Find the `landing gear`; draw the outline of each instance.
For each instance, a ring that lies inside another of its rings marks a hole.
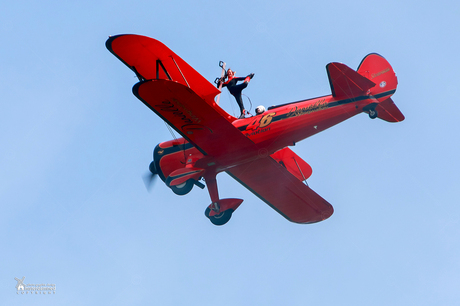
[[[214,202],[205,209],[205,215],[213,224],[218,226],[226,224],[230,219],[233,213],[240,205],[244,201],[241,199],[230,198],[226,199],[221,199],[216,202]]]
[[[378,105],[378,103],[371,103],[363,108],[363,111],[368,113],[370,118],[373,119],[377,118],[378,117],[378,113],[376,109],[376,108]]]
[[[372,119],[374,119],[378,117],[378,114],[376,110],[374,109],[369,109],[369,117]]]
[[[208,173],[205,177],[207,187],[211,198],[212,204],[208,205],[205,211],[205,216],[215,225],[220,226],[226,224],[230,219],[233,213],[240,205],[244,201],[241,199],[231,198],[223,199],[219,199],[216,177],[216,173]]]
[[[210,216],[210,214],[212,210],[208,207],[207,208],[205,211],[205,216],[210,219],[211,222],[215,225],[220,226],[226,224],[230,219],[234,211],[233,209],[229,209],[221,212],[212,216]]]
[[[174,186],[172,186],[170,187],[175,194],[180,195],[185,195],[191,191],[194,185],[193,181],[194,180],[190,179],[185,182],[181,184]]]

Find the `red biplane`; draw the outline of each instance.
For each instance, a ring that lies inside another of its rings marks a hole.
[[[304,183],[312,173],[311,167],[288,147],[362,112],[366,113],[372,118],[378,118],[391,122],[404,121],[404,116],[390,98],[396,90],[397,78],[390,64],[381,56],[375,53],[367,55],[355,71],[343,64],[335,62],[326,65],[332,95],[269,107],[265,112],[248,118],[238,119],[225,111],[214,101],[221,91],[207,80],[161,42],[148,37],[136,35],[109,36],[105,47],[135,73],[140,81],[132,87],[134,95],[179,133],[183,138],[162,142],[155,147],[149,170],[158,175],[173,192],[179,195],[186,195],[195,185],[201,188],[205,187],[200,181],[205,181],[212,201],[204,213],[214,225],[224,225],[244,200],[234,198],[220,199],[217,186],[216,175],[224,171],[290,221],[297,223],[315,223],[326,219],[332,215],[333,207]]]

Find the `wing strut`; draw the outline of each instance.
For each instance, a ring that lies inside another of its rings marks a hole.
[[[183,74],[181,70],[172,56],[170,56],[176,66],[184,80],[188,87],[190,88],[190,86]]]
[[[169,80],[173,80],[172,79],[161,61],[162,60],[157,59],[156,62],[156,78],[157,80],[160,79],[159,74],[159,66],[161,66],[162,70],[163,68],[163,71]]]
[[[132,71],[134,71],[136,75],[136,76],[139,80],[140,81],[145,81],[145,78],[139,73],[135,67],[136,66],[131,66]]]
[[[300,167],[295,158],[293,158],[298,169],[302,176],[303,180],[306,184],[308,186],[307,180],[304,175]]]

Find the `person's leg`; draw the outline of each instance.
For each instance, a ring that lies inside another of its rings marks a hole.
[[[240,109],[240,118],[244,117],[245,111],[243,103],[242,96],[241,92],[238,92],[240,93],[236,96],[235,97],[236,100]]]
[[[240,118],[244,118],[245,112],[244,106],[242,98],[242,90],[248,86],[247,82],[242,84],[237,85],[233,87],[232,87],[230,92],[235,98],[237,102],[240,109]]]

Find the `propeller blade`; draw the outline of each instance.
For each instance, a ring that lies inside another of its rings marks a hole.
[[[157,175],[149,172],[150,173],[146,173],[143,177],[143,179],[146,189],[150,192],[156,179]]]
[[[149,192],[151,191],[153,184],[158,174],[157,170],[156,169],[154,161],[152,161],[149,166],[149,168],[150,172],[145,174],[143,177],[143,180],[146,187]]]

